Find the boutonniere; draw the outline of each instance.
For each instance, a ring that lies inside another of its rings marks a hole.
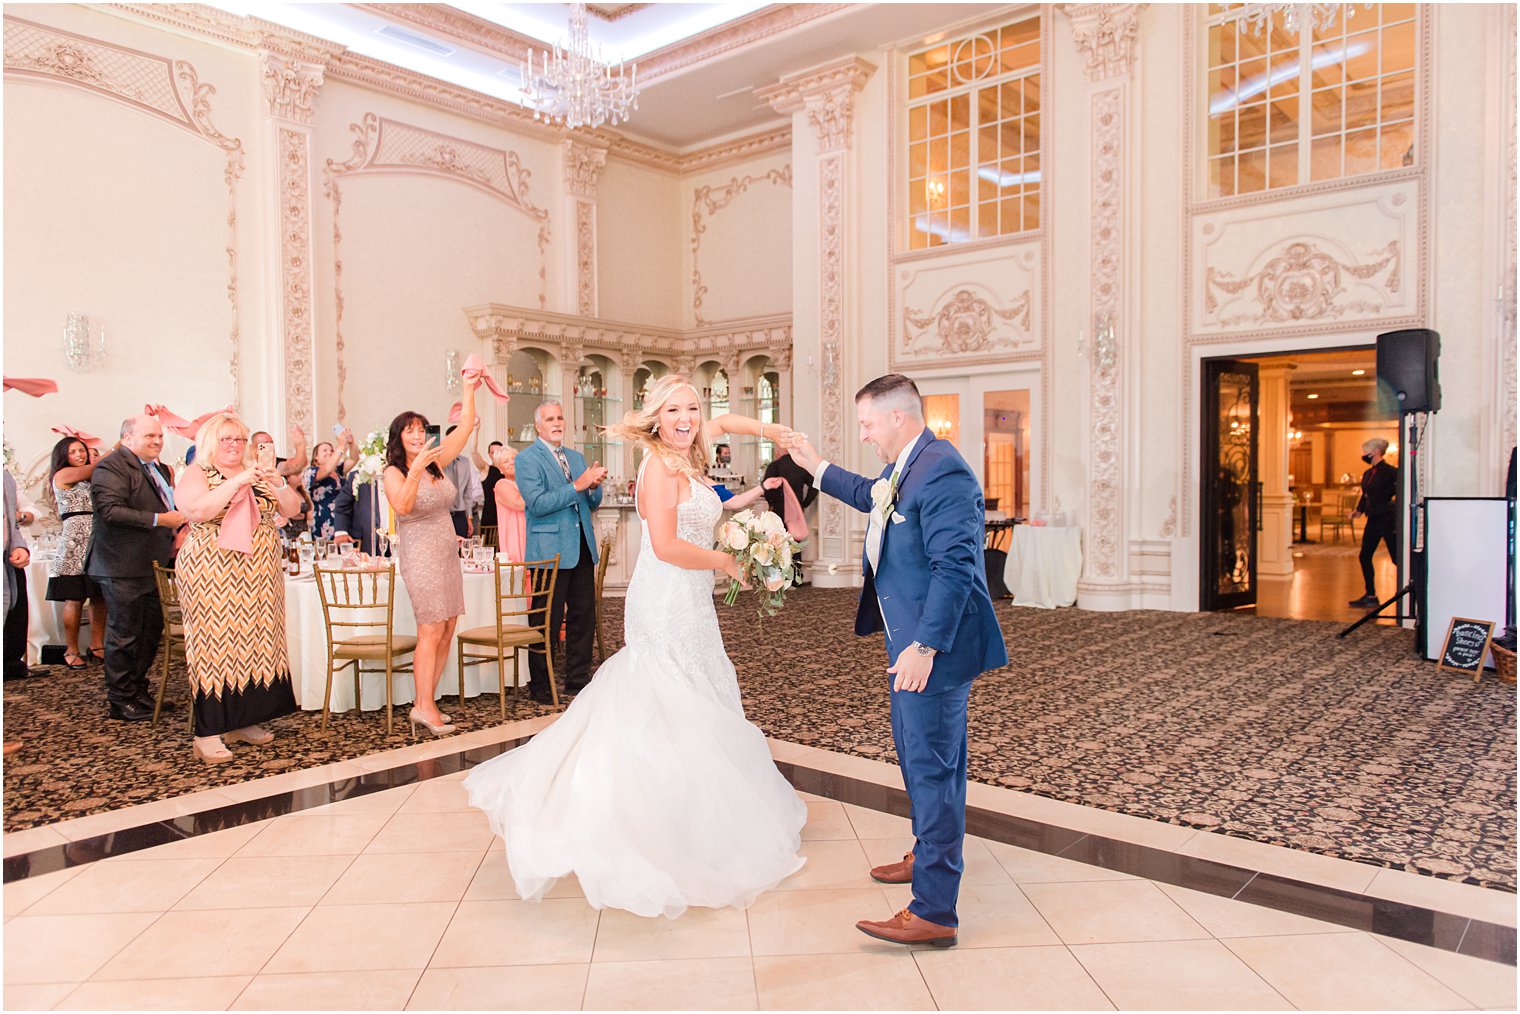
[[[873,509],[872,513],[876,516],[883,528],[894,513],[893,509],[896,499],[897,488],[895,483],[886,479],[881,479],[874,483],[871,490]]]

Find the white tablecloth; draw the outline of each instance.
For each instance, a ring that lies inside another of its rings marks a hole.
[[[296,701],[303,710],[320,710],[325,692],[327,668],[327,641],[321,603],[315,582],[308,571],[300,578],[286,580],[286,633]],[[494,573],[464,573],[465,614],[458,621],[458,630],[494,624],[496,612]],[[466,668],[464,690],[467,698],[498,691],[495,660]],[[396,634],[415,635],[418,627],[404,581],[397,577],[393,619]],[[384,669],[377,673],[365,672],[362,678],[362,703],[364,711],[383,709],[385,701]],[[354,708],[352,668],[335,675],[330,710],[336,714]],[[451,641],[435,697],[458,694],[457,641]],[[394,675],[393,703],[410,704],[416,696],[411,672]],[[528,678],[526,650],[518,652],[519,679],[524,686]],[[374,633],[379,629],[349,629],[347,634],[340,630],[339,638]],[[513,678],[509,660],[506,675],[509,687]],[[363,666],[368,671],[378,663],[366,661]],[[402,663],[408,662],[412,656],[403,656]]]
[[[1015,605],[1048,608],[1074,605],[1082,563],[1081,529],[1076,527],[1061,527],[1018,525],[1013,530],[1013,537],[1005,569],[1004,580],[1013,596]]]
[[[65,645],[63,610],[65,603],[46,601],[49,561],[34,556],[26,569],[29,616],[27,662],[30,666],[39,664],[41,647],[46,644]],[[80,650],[87,650],[90,640],[89,609],[82,609],[80,640]]]

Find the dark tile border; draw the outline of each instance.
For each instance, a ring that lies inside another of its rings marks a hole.
[[[1505,926],[1285,878],[969,806],[966,831],[972,835],[1114,871],[1512,966],[1516,964],[1516,930]],[[222,830],[468,770],[529,740],[526,736],[374,772],[41,849],[4,859],[3,881],[9,883]],[[905,790],[778,760],[777,768],[797,790],[901,816],[910,814]]]

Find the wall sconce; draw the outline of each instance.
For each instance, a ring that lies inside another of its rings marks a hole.
[[[947,435],[951,428],[951,422],[947,419],[942,419],[935,424],[936,433],[938,437],[943,438]]]
[[[66,364],[69,368],[78,372],[85,372],[103,363],[106,355],[105,332],[103,327],[95,339],[91,339],[88,316],[78,312],[67,312],[63,332],[63,351]]]
[[[460,392],[461,388],[460,369],[460,353],[456,350],[451,349],[446,352],[446,372],[445,387],[447,392],[452,395]]]
[[[946,194],[946,185],[943,179],[937,178],[929,178],[925,183],[926,202],[931,206],[944,203]]]

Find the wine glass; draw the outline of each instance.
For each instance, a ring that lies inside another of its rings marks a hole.
[[[374,534],[375,546],[375,555],[378,557],[386,557],[390,555],[391,540],[388,533],[377,529]]]
[[[341,564],[345,567],[349,567],[354,564],[357,552],[357,545],[352,542],[345,542],[339,546],[339,556]]]
[[[495,554],[494,548],[487,546],[480,546],[478,545],[472,548],[472,554],[476,567],[482,571],[488,570]]]

